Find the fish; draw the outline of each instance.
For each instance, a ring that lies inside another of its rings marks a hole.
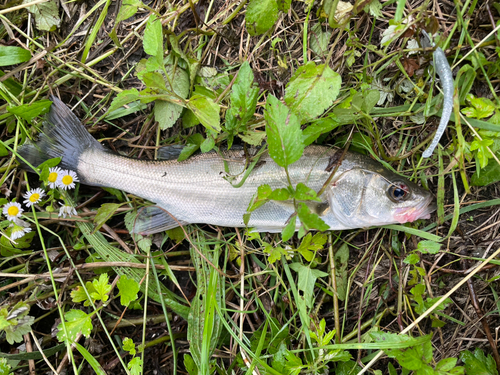
[[[256,151],[233,148],[219,152],[213,151],[197,154],[183,161],[177,161],[183,146],[166,146],[159,149],[158,160],[141,160],[120,155],[108,150],[91,135],[66,105],[56,97],[51,97],[52,105],[42,124],[42,130],[36,142],[29,141],[19,148],[18,153],[31,165],[36,166],[51,158],[61,157],[60,167],[75,171],[81,183],[94,186],[115,188],[145,199],[155,204],[143,210],[136,222],[135,233],[151,234],[188,224],[208,224],[227,227],[247,227],[259,232],[281,232],[295,213],[293,201],[269,201],[251,213],[248,223],[245,223],[244,216],[259,186],[266,184],[272,189],[288,188],[289,182],[285,169],[276,164],[267,151],[263,151],[253,169],[248,174],[248,154]],[[318,193],[329,178],[334,164],[338,164],[335,174],[318,200],[305,202],[328,226],[330,230],[341,230],[410,222],[419,219],[429,219],[431,214],[436,208],[432,194],[411,181],[385,168],[379,163],[364,155],[348,152],[338,161],[338,149],[317,145],[310,145],[304,149],[302,157],[288,167],[290,181],[294,189],[301,182]],[[296,219],[296,231],[302,223]]]

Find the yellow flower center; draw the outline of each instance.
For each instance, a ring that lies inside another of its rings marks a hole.
[[[65,175],[62,179],[62,183],[67,186],[68,185],[69,185],[73,182],[73,178],[69,175]]]
[[[18,207],[14,205],[14,206],[9,207],[7,212],[8,212],[9,217],[10,216],[17,216],[19,213],[19,209]]]
[[[36,202],[40,199],[40,195],[39,193],[36,193],[32,194],[29,198],[30,202],[34,203]]]
[[[48,181],[51,183],[55,183],[57,179],[58,175],[56,172],[52,172],[49,174]]]

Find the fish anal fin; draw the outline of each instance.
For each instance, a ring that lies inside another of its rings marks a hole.
[[[148,235],[165,231],[189,223],[182,221],[178,221],[165,210],[158,206],[151,206],[149,207],[145,207],[139,210],[137,217],[134,224],[134,228],[133,232],[142,235]]]

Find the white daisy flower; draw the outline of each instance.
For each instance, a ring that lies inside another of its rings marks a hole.
[[[35,204],[40,202],[45,195],[45,192],[40,188],[35,188],[37,189],[32,189],[27,192],[23,197],[27,199],[25,201],[24,199],[24,204],[28,207],[30,207]]]
[[[10,238],[13,241],[23,237],[25,234],[31,232],[32,229],[29,226],[29,224],[20,219],[16,219],[8,228],[12,228]]]
[[[79,182],[78,176],[77,175],[74,171],[70,170],[65,170],[59,175],[58,180],[58,186],[63,189],[73,189],[75,186],[75,182]]]
[[[58,216],[61,217],[66,218],[67,214],[68,216],[77,215],[77,213],[73,206],[65,205],[60,203],[61,205]]]
[[[7,220],[12,221],[21,216],[23,210],[20,203],[16,202],[11,202],[3,206],[3,213],[7,218]]]
[[[49,172],[48,183],[50,188],[53,189],[57,187],[58,187],[58,183],[59,177],[63,171],[61,168],[57,167],[51,167],[53,168],[49,168]]]

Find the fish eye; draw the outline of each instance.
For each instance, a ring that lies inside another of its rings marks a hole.
[[[387,192],[388,197],[394,202],[397,203],[401,202],[407,199],[410,195],[410,191],[409,187],[405,184],[401,182],[396,182],[390,186]]]

